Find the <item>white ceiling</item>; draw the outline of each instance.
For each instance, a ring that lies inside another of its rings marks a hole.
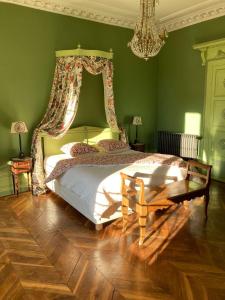
[[[139,12],[139,6],[140,0],[0,0],[0,2],[7,2],[16,4],[35,8],[77,17],[128,28],[133,28]],[[160,23],[166,26],[168,31],[174,30],[197,23],[224,15],[225,15],[225,0],[159,0],[159,4],[156,8],[156,17]]]

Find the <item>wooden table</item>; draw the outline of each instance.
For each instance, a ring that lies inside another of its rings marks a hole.
[[[10,162],[10,169],[12,176],[13,186],[14,194],[18,195],[19,193],[19,174],[27,173],[27,182],[29,192],[31,189],[31,183],[30,185],[31,179],[32,162],[32,158],[30,157],[26,157],[24,158],[12,158]]]
[[[143,143],[133,143],[135,144],[130,144],[131,149],[136,151],[145,152],[145,144]]]

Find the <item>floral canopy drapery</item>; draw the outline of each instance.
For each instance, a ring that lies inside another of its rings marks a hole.
[[[43,193],[47,190],[44,181],[43,158],[41,139],[41,133],[46,133],[54,138],[60,138],[65,134],[72,124],[77,112],[80,90],[82,83],[82,72],[84,67],[92,75],[102,74],[104,87],[104,98],[106,117],[109,127],[114,131],[119,131],[117,123],[114,105],[113,84],[113,62],[107,58],[98,56],[76,56],[61,56],[56,58],[56,65],[52,89],[48,107],[43,119],[33,133],[31,152],[34,164],[33,169],[32,178],[33,194],[38,195]]]

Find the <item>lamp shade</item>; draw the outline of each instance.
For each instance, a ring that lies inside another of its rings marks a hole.
[[[16,121],[18,122],[13,122],[11,125],[11,133],[24,133],[28,132],[27,126],[26,126],[25,122],[21,121]]]
[[[134,115],[132,124],[135,125],[142,125],[142,118],[139,116],[135,116]]]

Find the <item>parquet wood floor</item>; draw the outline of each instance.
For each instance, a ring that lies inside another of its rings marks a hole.
[[[118,300],[122,299],[165,300],[220,300],[225,299],[225,184],[213,182],[211,190],[211,198],[209,206],[209,218],[206,225],[204,221],[204,206],[201,199],[197,199],[186,206],[179,205],[168,210],[157,214],[154,219],[149,221],[148,236],[142,248],[138,248],[138,229],[135,213],[129,217],[129,227],[126,233],[122,234],[122,223],[119,219],[108,225],[100,232],[96,232],[92,224],[64,201],[52,193],[38,197],[32,196],[29,192],[21,194],[17,197],[13,196],[0,198],[0,299],[37,299],[41,300],[54,299],[81,299]]]

